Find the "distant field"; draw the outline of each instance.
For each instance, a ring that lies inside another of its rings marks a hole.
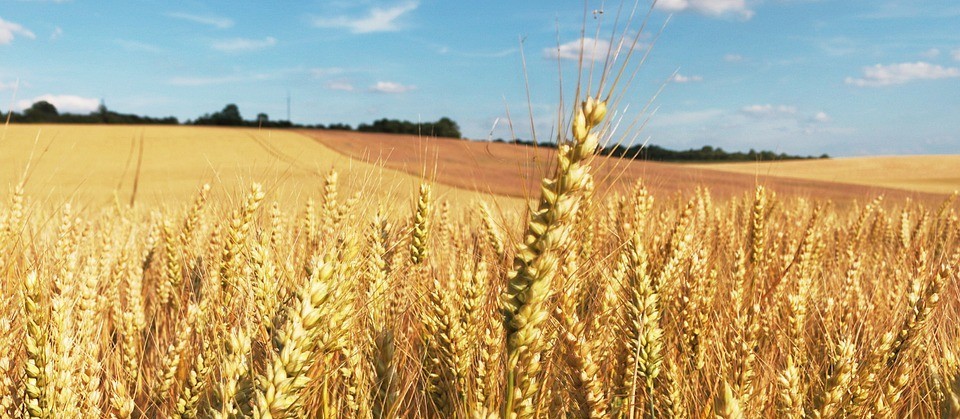
[[[539,181],[553,164],[555,151],[509,144],[440,139],[420,139],[412,136],[312,130],[290,131],[243,128],[63,125],[12,125],[6,128],[0,148],[0,187],[12,188],[26,172],[28,196],[45,201],[99,204],[131,201],[137,183],[135,201],[147,204],[178,203],[193,196],[201,183],[210,182],[216,191],[231,196],[240,185],[260,181],[272,193],[271,199],[303,201],[305,196],[319,197],[325,174],[333,167],[338,170],[343,195],[359,190],[410,203],[424,171],[441,185],[436,195],[461,206],[496,195],[503,206],[518,208],[522,197],[537,196]],[[960,185],[960,176],[950,168],[960,167],[960,156],[828,160],[762,164],[685,165],[598,158],[595,162],[598,189],[621,188],[641,177],[654,194],[665,198],[679,191],[689,193],[698,186],[708,186],[715,197],[726,197],[750,191],[758,181],[778,193],[822,198],[842,202],[884,194],[893,199],[909,196],[920,199],[937,200]]]
[[[478,142],[447,139],[420,139],[414,136],[360,133],[341,131],[301,130],[302,134],[309,136],[330,148],[353,158],[371,162],[379,162],[388,168],[418,174],[425,162],[432,167],[432,162],[437,161],[437,179],[441,182],[464,188],[487,191],[508,196],[525,197],[537,185],[546,165],[552,162],[555,150],[510,144]],[[865,182],[857,183],[831,178],[810,179],[769,176],[758,177],[754,175],[754,165],[698,165],[646,162],[612,158],[597,158],[595,162],[597,182],[608,187],[624,187],[641,178],[656,195],[668,196],[678,191],[690,192],[699,185],[709,187],[714,196],[727,197],[750,191],[758,181],[774,191],[785,194],[807,196],[844,202],[883,194],[895,200],[909,196],[919,199],[940,200],[947,190],[903,189],[889,189],[895,185]],[[803,164],[831,163],[831,161],[799,162]],[[922,173],[915,176],[917,184],[924,180]],[[848,171],[857,172],[857,167],[853,166]],[[839,168],[843,167],[843,160],[839,160]],[[931,177],[925,181],[934,182],[935,178]]]
[[[76,203],[99,205],[110,202],[128,203],[138,182],[136,197],[137,203],[156,204],[188,202],[202,183],[209,181],[217,192],[233,197],[237,187],[260,181],[270,193],[269,199],[302,201],[307,196],[317,198],[321,195],[324,176],[333,167],[338,171],[341,194],[349,194],[361,190],[405,203],[413,201],[420,177],[351,159],[292,131],[199,127],[58,125],[12,125],[0,132],[0,187],[5,193],[27,173],[26,193],[34,200],[64,202],[69,199]],[[442,186],[436,190],[437,196],[451,201],[467,203],[484,195]]]
[[[862,185],[877,186],[915,191],[947,194],[960,190],[960,155],[940,155],[936,156],[906,156],[884,157],[842,158],[823,160],[757,163],[745,163],[697,165],[697,167],[736,173],[753,174],[846,183]]]

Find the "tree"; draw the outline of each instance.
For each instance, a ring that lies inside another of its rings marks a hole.
[[[257,116],[257,121],[259,125],[266,125],[270,122],[268,114],[264,113],[259,113]]]
[[[221,125],[242,125],[243,121],[242,117],[239,110],[238,106],[234,104],[229,104],[224,107],[224,109],[219,113],[220,119],[225,123]]]
[[[460,129],[457,123],[447,117],[443,117],[434,124],[434,130],[433,135],[440,137],[461,138],[461,134]]]
[[[109,111],[106,106],[102,99],[95,114],[101,123],[106,123],[110,122],[109,119]]]
[[[45,122],[55,121],[59,117],[59,113],[54,105],[46,101],[41,100],[35,103],[29,108],[24,111],[24,115],[28,121]]]
[[[231,126],[238,126],[245,125],[238,107],[234,104],[228,104],[220,112],[216,112],[212,114],[206,114],[196,119],[193,123],[196,125],[208,125]]]

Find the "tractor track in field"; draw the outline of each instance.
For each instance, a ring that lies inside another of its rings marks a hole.
[[[137,141],[137,166],[133,174],[133,190],[130,194],[130,206],[132,207],[137,199],[137,190],[140,186],[140,175],[143,170],[143,146],[145,142],[145,131],[142,127],[140,130],[140,135]]]
[[[256,134],[250,132],[247,136],[262,149],[279,161],[286,164],[290,167],[307,173],[318,174],[318,172],[306,166],[295,158],[288,155]]]

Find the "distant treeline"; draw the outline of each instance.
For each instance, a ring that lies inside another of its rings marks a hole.
[[[38,101],[21,113],[10,113],[11,122],[20,123],[63,123],[86,124],[165,124],[176,125],[182,123],[175,117],[156,118],[120,113],[109,110],[101,103],[97,110],[88,114],[60,113],[54,105],[46,101]],[[271,120],[266,113],[259,113],[254,120],[244,120],[237,105],[229,104],[219,111],[205,114],[193,120],[185,120],[182,125],[230,126],[321,129],[353,131],[349,124],[335,123],[324,125],[295,124],[286,120]],[[356,130],[360,132],[407,134],[452,138],[462,138],[458,124],[449,118],[443,117],[435,122],[424,122],[420,123],[390,119],[379,119],[370,124],[360,124]]]
[[[178,119],[174,117],[155,118],[130,114],[123,114],[106,109],[105,105],[101,104],[96,111],[86,114],[59,113],[55,106],[47,101],[38,101],[21,113],[10,112],[10,121],[17,123],[61,123],[84,124],[164,124],[175,125],[179,123]]]
[[[357,127],[357,131],[362,132],[369,132],[403,134],[420,135],[451,138],[461,138],[460,130],[457,123],[446,117],[442,117],[438,121],[434,122],[415,123],[415,122],[386,119],[380,119],[375,121],[371,124],[361,124]]]
[[[609,156],[641,160],[671,162],[737,162],[798,160],[811,159],[829,159],[829,154],[823,154],[819,156],[802,156],[770,151],[758,151],[751,149],[747,152],[728,152],[719,147],[705,146],[699,149],[677,150],[672,150],[656,145],[636,145],[628,147],[620,145],[615,145],[600,149],[599,154]],[[556,148],[556,143],[536,143],[524,140],[505,141],[501,138],[494,141],[529,146]]]
[[[825,153],[818,157],[791,155],[784,153],[776,153],[772,151],[756,151],[752,148],[747,152],[728,152],[719,147],[705,146],[699,149],[692,149],[676,151],[653,145],[642,146],[638,145],[627,147],[618,145],[602,149],[605,155],[654,161],[675,162],[738,162],[761,161],[772,161],[814,159],[825,159],[830,157]]]
[[[705,146],[701,148],[677,151],[654,145],[625,147],[618,145],[601,149],[600,154],[617,157],[669,162],[729,162],[768,161],[830,158],[826,153],[818,157],[791,155],[769,151],[728,152],[720,148]],[[10,122],[21,123],[125,124],[160,124],[177,125],[182,123],[174,116],[158,118],[113,112],[101,103],[97,110],[88,114],[59,113],[54,105],[46,101],[38,101],[21,113],[10,113]],[[349,124],[335,123],[324,125],[295,124],[285,120],[271,120],[267,114],[260,112],[254,120],[244,120],[236,104],[228,104],[221,111],[205,114],[193,120],[183,121],[184,125],[232,126],[341,130],[350,131],[354,130]],[[368,124],[362,123],[357,126],[356,131],[363,132],[420,135],[462,139],[459,125],[449,118],[443,117],[435,122],[414,122],[383,118]],[[532,146],[534,142],[514,139],[508,143]],[[557,145],[553,143],[540,143],[536,146],[553,148]],[[500,138],[495,142],[506,142]]]

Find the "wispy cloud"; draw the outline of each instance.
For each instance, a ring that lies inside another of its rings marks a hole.
[[[123,49],[127,51],[134,52],[144,52],[157,53],[162,51],[162,49],[155,45],[138,41],[120,39],[113,41]]]
[[[743,56],[739,54],[725,54],[723,58],[724,62],[740,62],[744,60]]]
[[[93,98],[88,98],[72,95],[60,95],[46,94],[29,99],[21,100],[16,103],[17,108],[21,110],[29,108],[33,104],[40,101],[46,101],[54,105],[59,112],[80,113],[84,113],[91,112],[97,109],[100,103],[99,99]]]
[[[180,12],[171,12],[164,15],[168,17],[205,25],[220,29],[226,29],[231,27],[235,24],[232,19],[223,17],[202,15],[198,15]]]
[[[259,39],[237,38],[215,41],[210,45],[213,49],[224,52],[245,52],[254,51],[271,47],[276,45],[277,41],[274,37],[267,37],[263,39]]]
[[[860,15],[861,18],[870,19],[911,19],[922,18],[926,19],[949,18],[960,16],[960,7],[954,6],[942,6],[944,7],[931,6],[918,2],[887,1],[885,2],[876,2],[877,6],[875,10]]]
[[[823,111],[809,112],[792,105],[755,104],[734,109],[726,109],[714,108],[684,111],[656,115],[651,119],[650,127],[654,137],[670,138],[671,145],[675,147],[698,147],[706,144],[731,150],[744,150],[748,148],[769,149],[773,144],[779,150],[779,144],[797,144],[795,139],[806,138],[805,145],[815,144],[812,150],[817,150],[817,143],[824,143],[838,136],[850,134],[850,129],[833,123],[831,116]]]
[[[0,81],[0,91],[10,90],[14,90],[18,87],[18,83],[16,82],[6,82]]]
[[[755,13],[747,4],[746,0],[661,0],[656,3],[656,8],[670,12],[679,12],[690,11],[712,17],[720,17],[735,16],[745,20],[752,18]]]
[[[416,89],[416,86],[408,85],[404,85],[400,83],[393,82],[387,81],[378,81],[376,84],[370,87],[370,91],[381,93],[396,94],[408,92]]]
[[[347,71],[343,68],[337,67],[327,67],[323,68],[312,68],[307,71],[313,79],[327,79],[323,86],[329,90],[333,90],[351,92],[356,90],[354,84],[349,81],[348,79],[341,77],[331,80],[328,78],[335,76],[342,75]]]
[[[847,37],[840,36],[834,37],[819,39],[815,39],[815,45],[825,53],[831,56],[848,56],[860,52],[867,48],[861,42]]]
[[[796,106],[764,104],[755,104],[741,108],[742,113],[749,116],[759,118],[779,118],[796,115],[797,110]]]
[[[741,108],[739,112],[747,118],[749,122],[741,123],[745,126],[757,127],[758,129],[771,128],[810,135],[819,132],[823,132],[829,128],[828,124],[833,120],[826,112],[821,111],[811,114],[800,111],[797,107],[788,105],[779,105],[764,104],[760,105],[752,105]]]
[[[953,67],[945,67],[925,62],[908,62],[885,65],[879,64],[863,68],[863,76],[858,78],[847,77],[844,83],[860,87],[878,87],[902,84],[918,80],[933,80],[960,77],[960,69]]]
[[[583,61],[600,61],[605,59],[608,55],[611,47],[609,41],[603,39],[591,38],[586,37],[562,44],[556,47],[548,48],[544,49],[545,58],[573,60],[580,60],[582,51]]]
[[[339,16],[330,18],[324,17],[315,17],[312,22],[314,26],[324,28],[343,28],[359,34],[366,33],[398,31],[403,28],[401,20],[403,16],[416,9],[419,5],[419,1],[409,1],[390,7],[376,7],[369,9],[365,16],[359,17]]]
[[[941,52],[939,49],[935,48],[931,48],[919,54],[922,58],[932,59],[937,57],[939,56]]]
[[[466,57],[475,58],[499,58],[508,56],[516,53],[520,50],[517,48],[509,48],[498,51],[484,52],[461,52],[453,51],[454,54]]]
[[[355,90],[355,87],[350,83],[346,81],[332,81],[325,84],[325,88],[332,90],[345,91],[349,92]]]
[[[952,58],[957,61],[960,61],[960,48],[953,50],[951,53]]]
[[[671,77],[669,81],[675,83],[684,83],[699,82],[703,81],[703,77],[698,75],[688,76],[677,73]]]
[[[61,27],[57,26],[52,32],[49,39],[52,41],[58,40],[63,35],[63,31]]]
[[[0,45],[10,44],[17,36],[32,39],[36,38],[35,34],[21,25],[20,24],[4,20],[0,17]]]

